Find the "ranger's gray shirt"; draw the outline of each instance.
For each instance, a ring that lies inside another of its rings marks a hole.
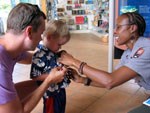
[[[150,90],[150,38],[148,38],[140,37],[136,42],[132,50],[129,49],[125,50],[125,51],[122,56],[120,62],[116,68],[118,68],[122,66],[126,66],[131,69],[135,71],[139,76],[135,78],[137,83],[142,87],[143,87],[148,90]]]

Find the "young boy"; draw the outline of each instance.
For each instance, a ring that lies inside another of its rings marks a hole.
[[[43,44],[42,44],[38,46],[39,50],[34,54],[32,62],[30,77],[35,80],[37,81],[38,85],[40,85],[44,80],[47,76],[43,75],[45,72],[45,74],[50,72],[52,68],[56,67],[60,64],[57,63],[57,58],[59,57],[57,53],[61,48],[61,46],[67,43],[70,39],[70,35],[69,30],[66,24],[66,23],[61,20],[50,20],[47,24],[45,31],[43,33]],[[65,77],[64,76],[64,80],[61,82],[57,84],[53,84],[48,88],[43,97],[44,103],[43,113],[65,113],[66,99],[66,95],[65,88],[69,85],[70,81],[69,78]]]

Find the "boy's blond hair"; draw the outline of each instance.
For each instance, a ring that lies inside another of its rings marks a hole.
[[[51,20],[47,22],[45,31],[43,33],[43,37],[51,36],[55,38],[61,38],[59,37],[64,38],[70,39],[70,34],[69,29],[66,23],[65,21],[64,23],[64,21],[60,19],[61,20]]]

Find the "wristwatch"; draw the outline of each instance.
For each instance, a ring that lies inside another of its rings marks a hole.
[[[86,77],[84,83],[85,86],[89,86],[92,81],[90,78]]]

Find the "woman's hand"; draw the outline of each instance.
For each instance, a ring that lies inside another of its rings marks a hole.
[[[74,81],[74,82],[81,83],[83,82],[84,77],[80,76],[76,70],[71,68],[68,68],[68,71],[66,76]]]
[[[58,59],[58,63],[59,62],[63,64],[68,66],[72,66],[75,60],[73,56],[66,52],[64,52],[60,55],[62,56]]]
[[[78,71],[80,68],[82,67],[80,67],[83,62],[82,62],[79,60],[75,58],[70,54],[66,52],[64,52],[60,55],[62,56],[58,59],[58,63],[59,61],[60,63],[65,65],[65,66],[73,68],[71,67],[73,67],[77,69]]]

